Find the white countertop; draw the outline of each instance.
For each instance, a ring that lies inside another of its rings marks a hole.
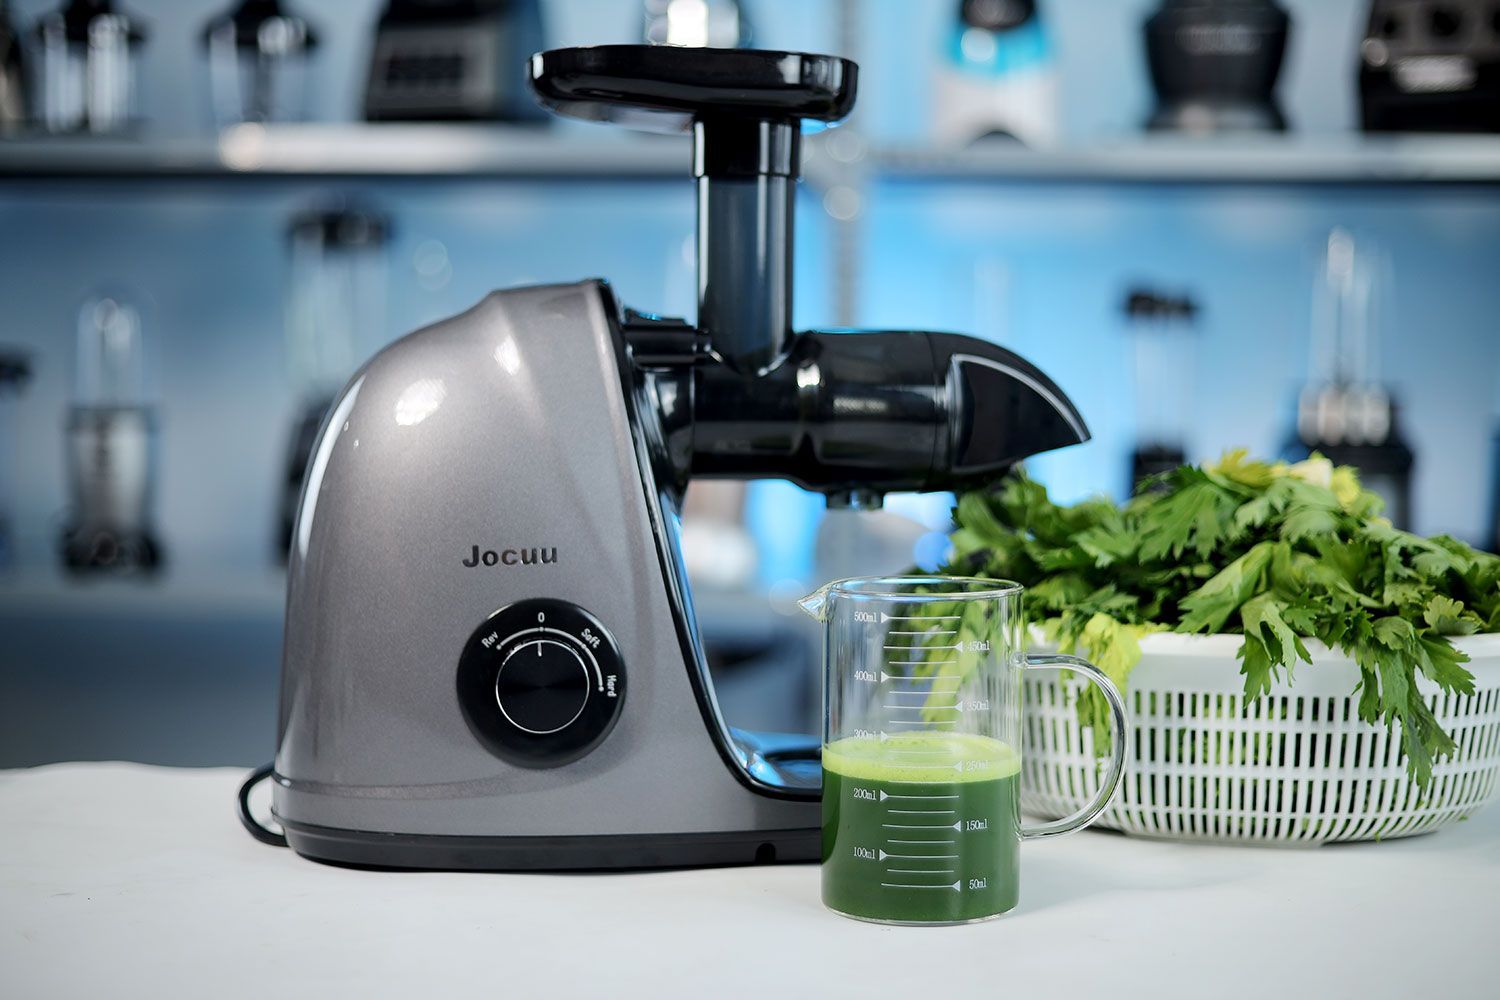
[[[0,997],[437,997],[705,996],[969,998],[1078,996],[1113,997],[1497,997],[1500,989],[1500,806],[1438,834],[1395,842],[1305,849],[1267,849],[1158,843],[1092,831],[1059,841],[1024,845],[1021,907],[998,921],[956,928],[890,928],[851,921],[821,909],[816,867],[805,865],[617,875],[525,875],[365,872],[324,866],[254,842],[237,826],[232,801],[240,771],[155,768],[128,764],[68,764],[0,773]]]

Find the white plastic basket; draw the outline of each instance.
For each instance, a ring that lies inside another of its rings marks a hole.
[[[1470,696],[1446,695],[1423,677],[1418,683],[1437,719],[1459,746],[1456,755],[1434,765],[1432,784],[1424,797],[1407,775],[1398,742],[1382,727],[1360,722],[1356,710],[1357,667],[1345,654],[1308,641],[1313,664],[1298,663],[1290,685],[1283,678],[1265,697],[1246,705],[1236,652],[1242,640],[1236,635],[1190,636],[1157,633],[1142,641],[1143,658],[1130,675],[1126,697],[1133,725],[1124,777],[1116,798],[1096,822],[1131,834],[1174,839],[1300,844],[1396,838],[1435,830],[1466,817],[1495,798],[1500,767],[1500,633],[1456,639],[1455,645],[1469,655],[1476,690]],[[1081,680],[1062,685],[1050,671],[1026,676],[1021,808],[1028,814],[1051,818],[1075,812],[1093,796],[1099,772],[1090,734],[1079,728],[1073,706]]]

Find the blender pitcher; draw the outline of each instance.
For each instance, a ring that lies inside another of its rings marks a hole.
[[[850,578],[827,585],[803,600],[802,607],[825,624],[822,834],[822,895],[827,907],[854,918],[897,924],[965,923],[1000,916],[1018,903],[1018,842],[1069,833],[1090,823],[1109,803],[1122,773],[1128,729],[1123,698],[1101,670],[1084,660],[1068,655],[1026,653],[1022,647],[1021,585],[996,580],[943,577]],[[1023,669],[1074,669],[1101,688],[1112,710],[1111,755],[1094,801],[1074,815],[1036,826],[1022,826],[1018,816]]]

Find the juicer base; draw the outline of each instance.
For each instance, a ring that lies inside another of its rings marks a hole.
[[[822,848],[819,828],[662,834],[558,836],[450,836],[359,831],[282,821],[289,846],[298,854],[317,861],[350,867],[425,870],[511,871],[684,868],[817,861]]]

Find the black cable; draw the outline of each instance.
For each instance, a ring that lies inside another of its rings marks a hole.
[[[289,847],[285,834],[278,833],[261,824],[250,812],[249,797],[253,788],[272,774],[273,764],[266,764],[252,772],[241,785],[238,794],[238,819],[251,836],[261,843],[278,847]]]

